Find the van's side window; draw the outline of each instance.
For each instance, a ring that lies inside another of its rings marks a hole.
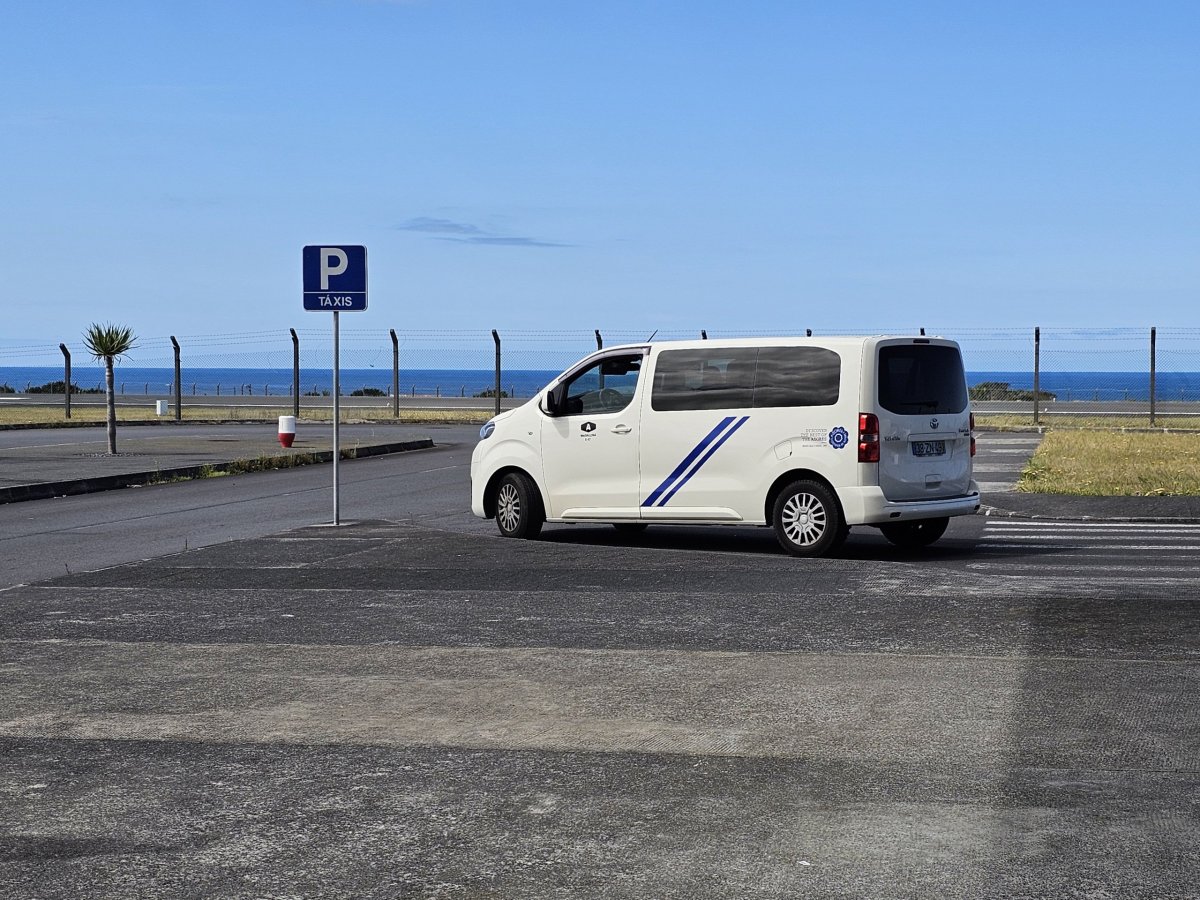
[[[820,347],[784,347],[780,348],[764,348],[759,351],[753,406],[758,407],[799,407],[835,405],[839,399],[841,360],[836,352]]]
[[[618,412],[628,406],[635,394],[643,356],[639,353],[606,358],[571,376],[566,389],[564,414],[568,415]]]
[[[742,408],[826,406],[836,404],[839,397],[841,361],[837,353],[824,348],[807,347],[725,348],[665,351],[658,356],[651,402],[652,408],[658,411],[700,410]]]

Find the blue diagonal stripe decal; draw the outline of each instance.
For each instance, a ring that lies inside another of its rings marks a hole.
[[[658,500],[670,487],[675,480],[684,474],[693,461],[703,452],[735,418],[731,416],[724,419],[704,438],[698,444],[669,476],[647,497],[642,506],[654,506]]]
[[[725,418],[701,440],[672,472],[642,503],[642,507],[663,506],[683,486],[716,451],[749,417],[745,416],[738,420],[733,415]]]
[[[746,416],[741,418],[720,437],[696,462],[683,478],[679,480],[676,484],[662,499],[657,505],[661,507],[666,505],[679,490],[687,483],[724,443],[735,432],[750,418]]]

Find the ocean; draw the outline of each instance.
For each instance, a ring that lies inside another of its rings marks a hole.
[[[1149,373],[1142,372],[1047,371],[1040,373],[1039,388],[1060,400],[1143,401],[1149,400]],[[288,369],[218,368],[184,368],[180,371],[184,396],[252,395],[257,396],[291,396],[292,370]],[[400,394],[419,396],[469,397],[494,389],[495,376],[492,370],[460,369],[400,370]],[[173,369],[118,366],[114,372],[117,394],[166,396],[173,393]],[[1159,372],[1156,379],[1157,399],[1200,401],[1200,372]],[[62,367],[0,367],[0,383],[20,392],[63,379]],[[516,398],[529,398],[559,374],[554,370],[502,370],[501,389]],[[390,393],[392,381],[391,368],[342,369],[339,375],[343,396],[366,387]],[[1033,390],[1033,372],[989,371],[968,373],[968,383],[973,386],[983,382],[1008,383],[1013,390]],[[300,369],[300,393],[324,393],[332,390],[332,372],[328,369]],[[72,366],[72,382],[84,389],[104,389],[104,372],[101,366]]]
[[[1058,401],[1150,401],[1150,381],[1148,372],[1044,371],[1039,373],[1039,391],[1051,393]],[[1155,395],[1158,400],[1181,400],[1200,401],[1200,372],[1157,372],[1156,376]],[[1008,383],[1013,390],[1033,391],[1033,371],[1021,372],[992,371],[988,372],[968,372],[968,384],[972,386],[986,382]]]
[[[224,395],[289,396],[293,385],[292,369],[214,368],[185,368],[181,369],[182,393],[186,396],[220,396]],[[470,397],[495,388],[495,370],[428,369],[420,370],[403,370],[399,374],[401,395]],[[174,390],[174,371],[169,368],[143,368],[117,365],[114,372],[115,391],[120,395],[171,395]],[[0,367],[0,385],[6,384],[19,393],[64,379],[62,367]],[[340,373],[340,385],[343,396],[366,387],[390,393],[392,385],[391,368],[341,369]],[[529,397],[550,382],[559,372],[538,370],[504,370],[502,374],[502,390],[515,397]],[[331,369],[300,368],[300,392],[321,394],[333,391]],[[104,368],[92,366],[72,366],[72,382],[82,389],[104,389]]]

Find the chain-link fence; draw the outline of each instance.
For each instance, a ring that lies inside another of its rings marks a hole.
[[[1082,419],[1122,420],[1132,424],[1182,424],[1184,419],[1200,418],[1200,329],[924,328],[915,327],[826,331],[829,335],[862,333],[943,335],[961,343],[975,410],[982,415],[1036,423]],[[564,368],[598,347],[654,340],[771,336],[798,332],[663,331],[652,334],[620,330],[510,331],[360,330],[340,329],[340,385],[342,395],[399,414],[402,407],[512,405],[533,395]],[[326,405],[332,392],[333,346],[329,330],[306,329],[142,339],[114,370],[118,398],[165,399],[175,406],[262,402],[300,407]],[[0,392],[65,404],[68,362],[73,395],[104,392],[104,367],[90,357],[79,338],[57,345],[11,345],[0,347]]]

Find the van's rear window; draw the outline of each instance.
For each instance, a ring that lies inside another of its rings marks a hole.
[[[823,406],[836,404],[839,397],[841,361],[837,353],[824,348],[808,347],[714,348],[664,351],[657,358],[651,402],[652,408],[659,411],[701,410],[743,408]]]
[[[955,346],[915,345],[886,345],[879,349],[878,392],[880,406],[891,412],[904,415],[947,414],[962,412],[967,406],[968,398],[961,355]]]

